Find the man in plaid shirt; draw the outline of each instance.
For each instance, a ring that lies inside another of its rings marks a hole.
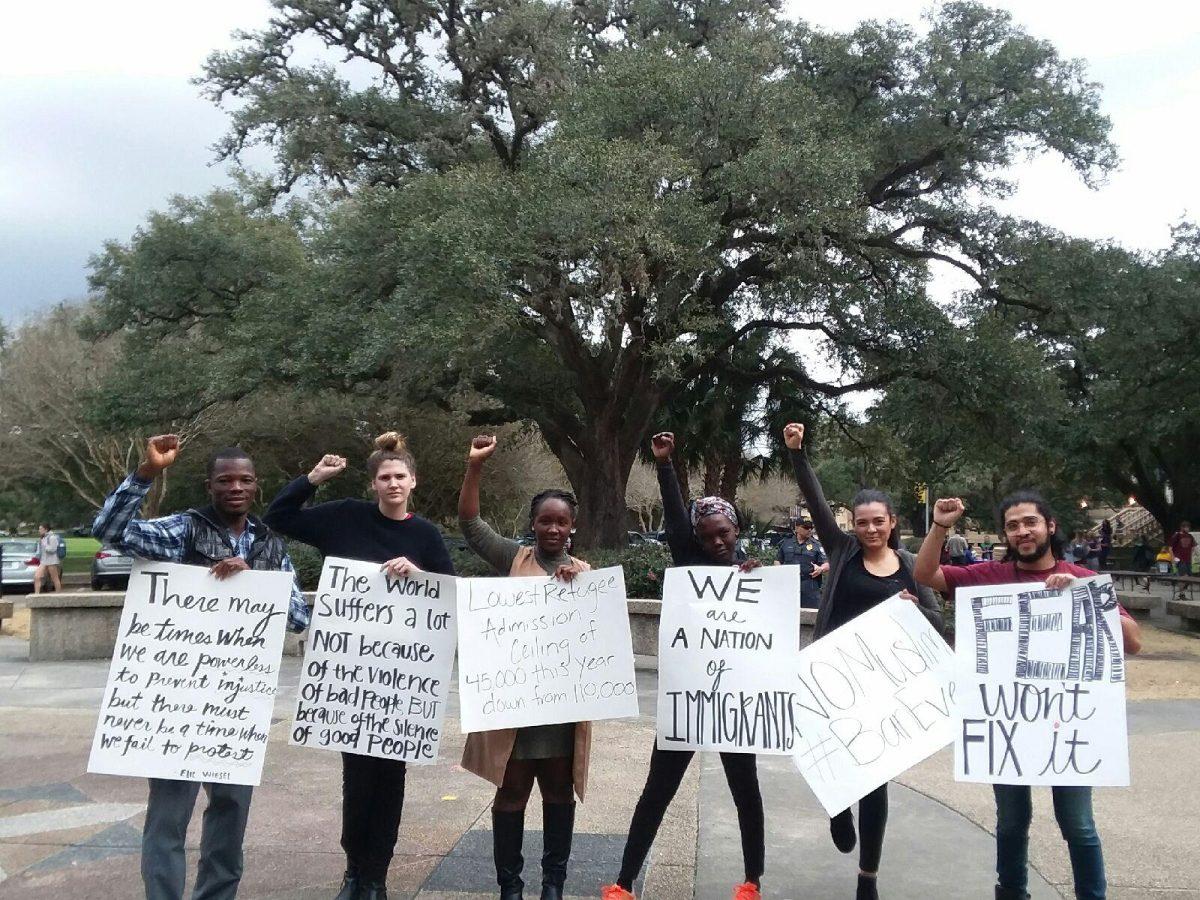
[[[177,435],[161,435],[149,439],[145,460],[108,498],[93,523],[93,536],[136,557],[205,566],[220,580],[246,569],[294,571],[283,541],[249,511],[258,490],[253,461],[237,447],[217,451],[208,461],[206,486],[212,502],[208,507],[150,520],[137,519],[137,514],[155,478],[176,460],[180,445]],[[201,783],[152,777],[143,835],[141,869],[147,900],[182,900],[186,874],[184,842]],[[252,786],[220,783],[203,783],[209,800],[203,819],[200,860],[192,900],[232,900],[236,895],[243,868],[242,846],[252,795]],[[302,631],[309,623],[309,613],[303,596],[293,578],[288,621],[289,630]]]

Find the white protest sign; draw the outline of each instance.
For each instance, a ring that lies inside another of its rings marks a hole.
[[[260,781],[277,684],[293,576],[289,573],[248,570],[219,581],[204,567],[135,560],[129,582],[115,648],[88,765],[88,772],[158,778],[257,785]]]
[[[1079,579],[1066,589],[1048,592],[1041,583],[982,586],[956,589],[958,699],[961,730],[954,744],[957,780],[1006,784],[1103,786],[1129,785],[1123,641],[1115,592],[1108,576]]]
[[[379,564],[329,557],[325,560],[315,601],[289,743],[423,764],[436,763],[455,651],[455,577],[424,572],[400,579],[382,572]]]
[[[461,728],[467,733],[499,729],[638,716],[637,692],[623,571],[618,567],[582,572],[569,582],[547,577],[461,578],[458,597]]]
[[[828,813],[832,816],[953,741],[959,729],[954,701],[954,653],[912,601],[895,596],[808,645],[799,655],[797,700],[794,711],[799,733],[794,762]]]
[[[794,750],[795,662],[799,644],[799,569],[794,566],[770,566],[743,573],[732,567],[679,567],[666,569],[659,629],[659,680],[657,714],[657,745],[660,749],[728,751],[786,755]]]

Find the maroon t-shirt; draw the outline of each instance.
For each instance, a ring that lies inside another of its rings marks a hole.
[[[1010,562],[987,561],[968,566],[941,565],[941,569],[952,600],[957,588],[981,585],[994,585],[1030,582],[1044,582],[1050,575],[1062,573],[1081,578],[1093,577],[1097,573],[1084,567],[1061,560],[1056,560],[1054,567],[1037,571],[1022,569]],[[1129,617],[1129,613],[1118,604],[1119,611],[1122,616]]]
[[[1191,563],[1193,550],[1196,544],[1195,538],[1188,532],[1176,532],[1171,539],[1170,544],[1173,554],[1180,560],[1186,563]]]

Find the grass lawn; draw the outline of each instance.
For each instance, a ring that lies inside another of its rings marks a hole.
[[[90,572],[92,559],[100,547],[99,541],[91,537],[67,537],[67,556],[63,563],[63,573]]]

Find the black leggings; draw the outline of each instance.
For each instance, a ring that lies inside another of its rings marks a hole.
[[[881,858],[888,814],[888,804],[887,783],[860,799],[858,809],[859,865],[861,872],[874,873],[878,871]],[[851,811],[845,810],[840,816],[848,816]]]
[[[498,812],[519,812],[525,810],[536,779],[544,803],[557,804],[569,804],[573,802],[573,756],[564,756],[539,759],[509,759],[502,784],[497,790],[493,806]]]
[[[356,869],[365,881],[384,882],[394,852],[403,807],[406,766],[403,761],[343,753],[343,798],[341,843],[351,867]]]
[[[648,776],[631,822],[617,884],[625,890],[630,890],[642,867],[669,805],[676,793],[695,751],[660,750],[656,745],[652,755]],[[765,868],[764,812],[757,776],[755,754],[720,753],[727,780],[737,811],[742,844],[746,881],[758,884]]]

